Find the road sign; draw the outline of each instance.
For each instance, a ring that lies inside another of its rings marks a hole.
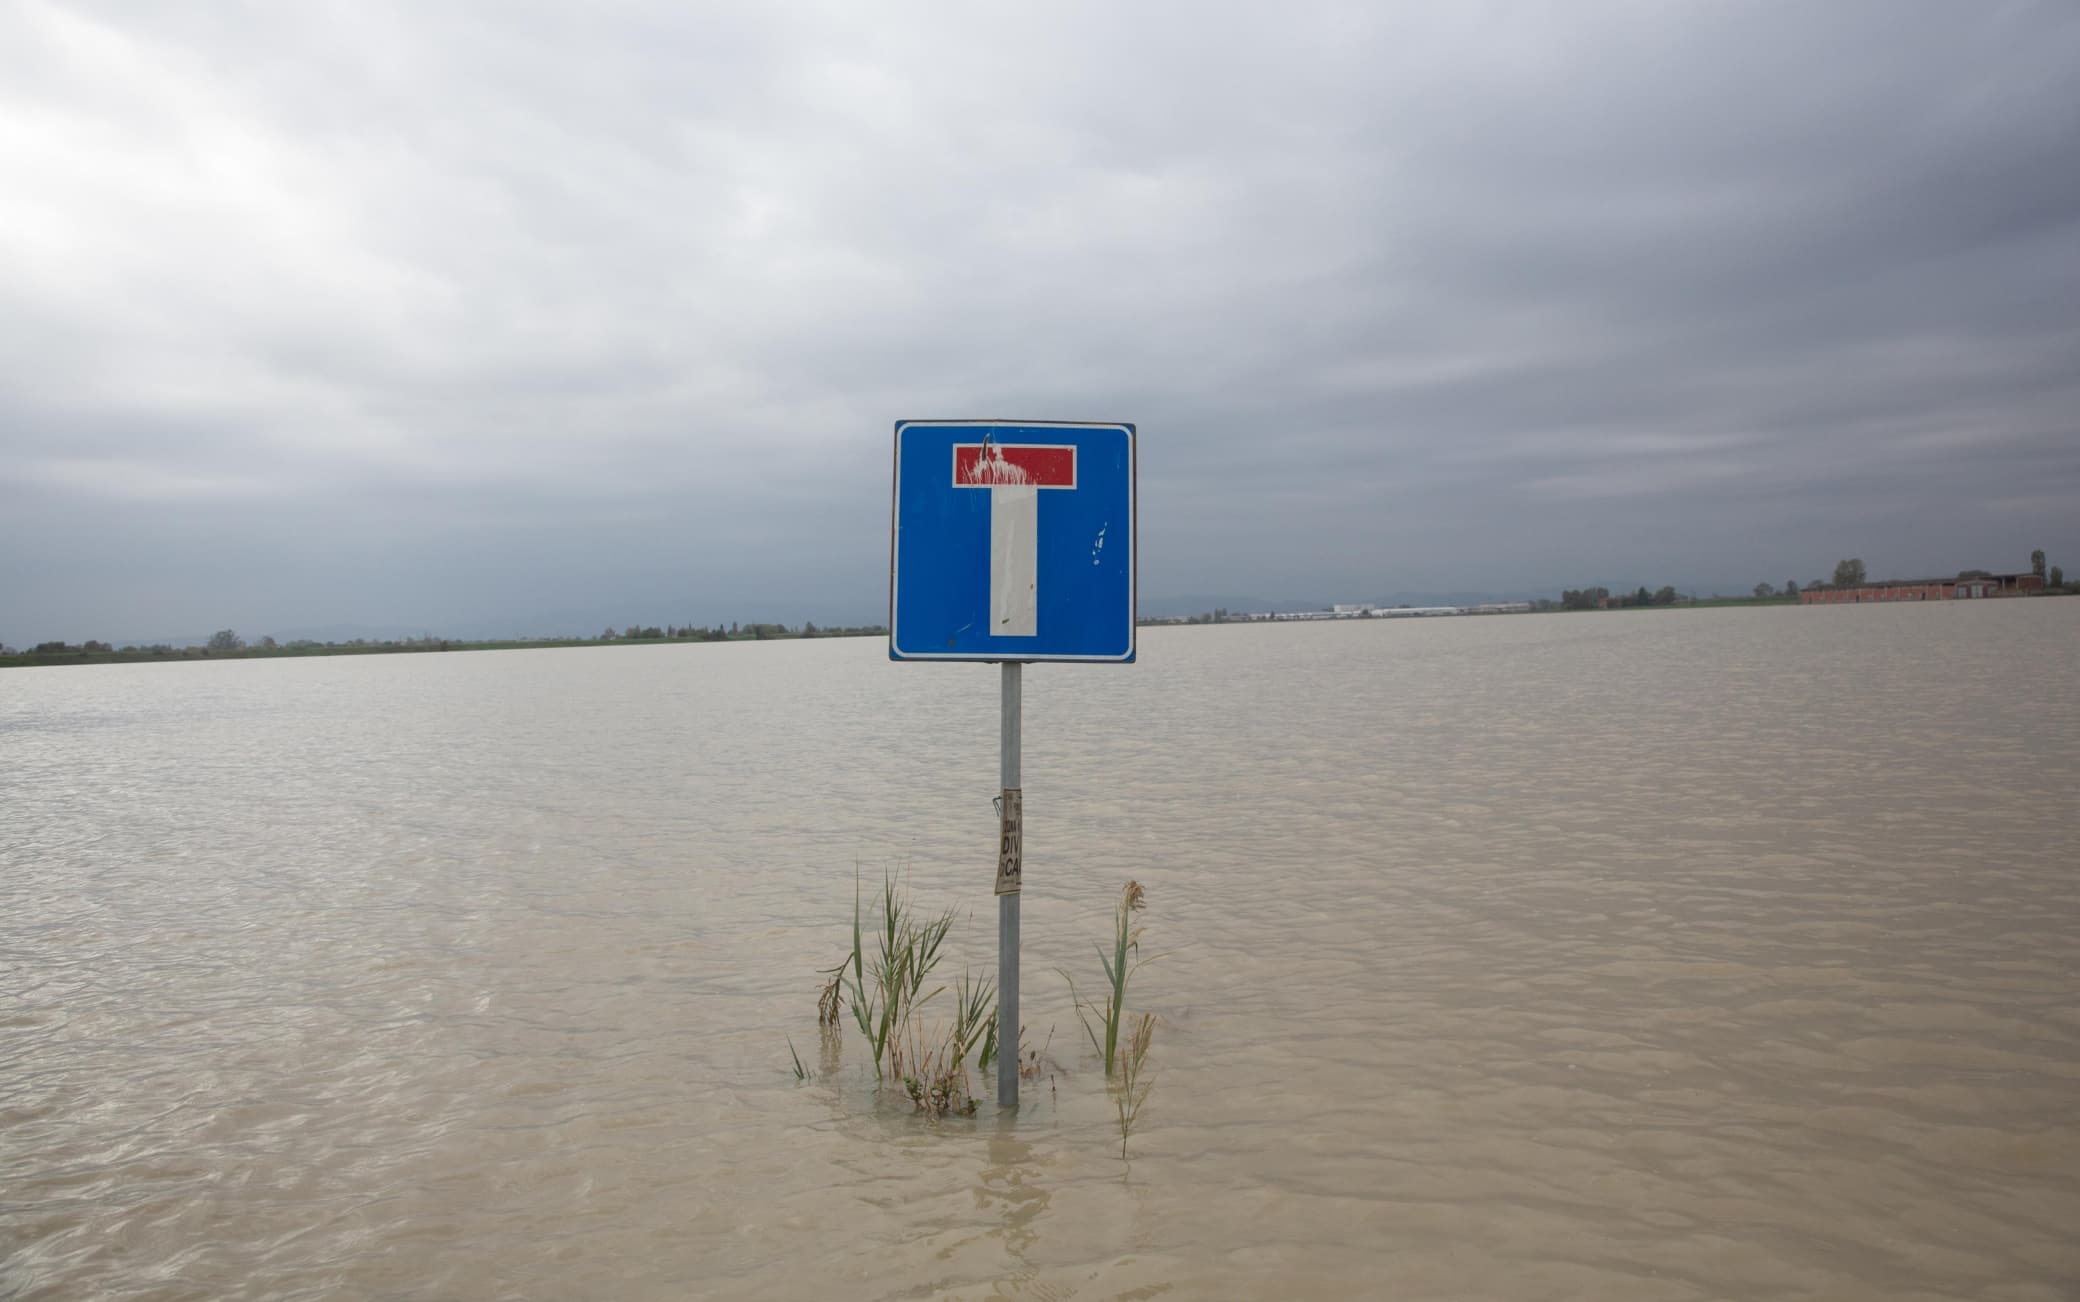
[[[890,657],[899,660],[1132,662],[1135,655],[1135,429],[1134,425],[991,421],[903,421],[896,424],[890,604]]]
[[[1135,427],[1131,424],[983,421],[900,421],[895,426],[889,653],[893,660],[1002,661],[998,863],[995,889],[999,902],[998,1025],[1019,1028],[1019,924],[1024,832],[1021,777],[1023,662],[1044,660],[1130,662],[1135,658]],[[997,1101],[1004,1109],[1018,1106],[1019,1056],[1015,1046],[997,1062]]]

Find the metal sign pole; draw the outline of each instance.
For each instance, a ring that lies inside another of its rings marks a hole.
[[[999,902],[998,1018],[997,1047],[997,1101],[1000,1108],[1014,1108],[1018,1105],[1020,1052],[1019,979],[1020,888],[1022,883],[1022,795],[1021,786],[1022,664],[1007,661],[1001,665],[1000,793],[1000,855],[996,890]]]

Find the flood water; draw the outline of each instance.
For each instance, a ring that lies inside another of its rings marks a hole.
[[[1055,1063],[1017,1112],[927,1123],[871,1089],[860,1042],[819,1047],[816,975],[845,952],[855,878],[902,865],[921,903],[966,908],[947,970],[994,963],[996,669],[888,663],[874,640],[37,669],[0,673],[0,1298],[125,1297],[2074,1299],[2080,1275],[2080,599],[1877,608],[1715,610],[1145,630],[1136,667],[1035,666],[1026,672],[1024,975],[1027,1034]],[[1128,1002],[1158,1014],[1153,1087],[1123,1159],[1116,1117],[1056,969],[1094,980],[1115,894],[1129,877],[1146,884],[1147,965]],[[788,1036],[814,1076],[793,1078]]]

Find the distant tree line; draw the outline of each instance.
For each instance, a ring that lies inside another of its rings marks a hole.
[[[646,626],[630,625],[619,631],[610,626],[602,630],[596,640],[604,642],[634,640],[669,640],[728,641],[734,626],[728,631],[719,624],[713,627],[675,626]]]
[[[1606,587],[1598,586],[1577,590],[1564,590],[1558,607],[1564,610],[1588,610],[1660,606],[1672,606],[1682,599],[1673,587],[1666,585],[1651,593],[1643,584],[1635,593],[1614,596]]]
[[[0,646],[0,656],[12,663],[48,664],[98,660],[134,661],[161,658],[171,659],[366,654],[559,646],[628,642],[707,642],[867,636],[886,636],[886,626],[820,626],[806,621],[798,626],[774,623],[645,626],[632,624],[618,631],[609,626],[594,638],[575,635],[504,640],[463,640],[424,635],[418,638],[324,641],[297,639],[282,643],[267,635],[250,644],[233,629],[218,629],[200,646],[177,647],[163,643],[117,647],[108,642],[90,639],[75,645],[60,640],[38,643],[25,653]]]
[[[795,627],[780,623],[733,623],[726,626],[648,626],[630,625],[618,631],[610,627],[604,628],[595,640],[603,642],[624,641],[686,641],[717,642],[733,640],[772,640],[794,638],[873,636],[886,636],[887,629],[881,625],[820,627],[811,621]]]

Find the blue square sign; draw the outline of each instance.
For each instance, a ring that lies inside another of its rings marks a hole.
[[[1135,521],[1135,427],[1130,424],[918,420],[895,424],[890,606],[890,657],[899,660],[1131,662],[1135,656],[1136,544]]]

